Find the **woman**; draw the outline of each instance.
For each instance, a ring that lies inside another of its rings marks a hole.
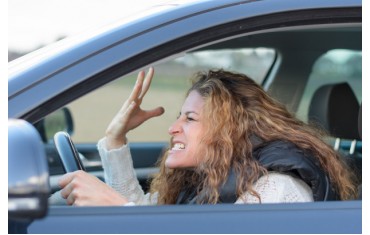
[[[142,110],[140,105],[150,85],[154,72],[151,67],[146,77],[143,71],[139,73],[133,92],[107,128],[106,137],[99,141],[98,147],[102,160],[107,186],[96,178],[82,171],[66,174],[60,181],[61,193],[70,205],[121,205],[172,204],[259,203],[304,202],[320,200],[352,199],[357,195],[353,181],[354,177],[342,162],[339,155],[328,145],[322,141],[323,136],[315,129],[294,118],[285,107],[269,97],[263,89],[251,79],[244,75],[220,70],[197,74],[187,95],[178,118],[168,130],[171,137],[171,146],[160,162],[160,171],[151,184],[150,193],[144,194],[134,173],[130,152],[127,143],[126,134],[150,118],[161,115],[164,111],[161,107],[148,111]]]

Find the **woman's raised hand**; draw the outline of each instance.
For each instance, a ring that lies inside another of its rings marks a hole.
[[[150,110],[142,110],[140,106],[145,95],[149,88],[154,74],[154,69],[150,67],[146,77],[144,71],[140,71],[137,77],[137,80],[132,92],[131,93],[129,98],[124,103],[122,107],[119,111],[115,116],[109,125],[106,131],[107,150],[118,148],[127,143],[126,134],[131,130],[137,127],[150,118],[162,115],[164,112],[164,108],[160,107]]]

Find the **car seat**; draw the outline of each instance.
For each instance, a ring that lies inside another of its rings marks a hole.
[[[353,92],[348,83],[342,83],[338,84],[331,84],[320,87],[314,94],[309,107],[308,121],[317,124],[328,131],[333,136],[342,139],[348,139],[355,140],[359,139],[359,135],[357,127],[359,107],[359,104]]]
[[[313,95],[309,108],[308,118],[309,122],[324,128],[331,136],[335,138],[334,149],[339,152],[344,157],[345,161],[349,164],[350,168],[354,170],[360,185],[362,181],[362,152],[361,129],[361,110],[360,105],[354,93],[348,83],[339,83],[337,84],[329,84],[321,86]]]

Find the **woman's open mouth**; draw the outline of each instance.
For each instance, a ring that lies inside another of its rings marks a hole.
[[[181,150],[185,149],[185,145],[181,143],[175,143],[171,150]]]

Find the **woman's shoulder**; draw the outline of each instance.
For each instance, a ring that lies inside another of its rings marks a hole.
[[[254,190],[259,194],[261,199],[261,203],[276,203],[299,202],[308,202],[313,201],[312,191],[308,185],[303,181],[297,178],[290,175],[277,172],[269,172],[269,173],[259,178],[254,185]],[[244,194],[244,201],[241,197],[236,203],[258,203],[258,199],[254,196],[248,193]]]
[[[278,189],[284,191],[288,188],[299,188],[305,190],[303,191],[308,191],[312,193],[311,188],[302,180],[298,178],[291,175],[286,174],[277,172],[269,172],[268,174],[264,175],[258,179],[254,185],[255,185],[255,187],[265,186],[269,187],[273,186],[272,188]]]
[[[297,177],[302,180],[312,188],[315,200],[319,201],[323,200],[327,200],[328,195],[332,195],[331,191],[330,182],[319,161],[309,150],[304,150],[293,143],[288,141],[278,140],[261,144],[253,150],[253,156],[259,163],[262,166],[269,172],[277,172]]]
[[[311,152],[302,149],[297,146],[293,143],[288,141],[280,140],[273,141],[264,143],[253,149],[253,157],[264,167],[269,171],[274,171],[282,173],[290,172],[294,173],[298,171],[302,168],[306,169],[312,174],[316,174],[321,171],[317,159],[313,156]]]
[[[295,156],[312,155],[312,153],[306,150],[300,149],[297,145],[292,142],[284,140],[273,140],[275,141],[264,142],[254,146],[253,151],[253,155],[257,158],[261,160],[264,160],[265,158],[272,157],[276,157],[277,155],[281,155],[281,153],[284,153],[286,157]]]
[[[270,172],[270,173],[262,177],[257,181],[255,185],[257,192],[261,194],[261,199],[265,196],[265,200],[272,197],[274,198],[275,202],[300,202],[313,201],[313,197],[311,188],[302,180],[296,177],[286,174],[275,172]]]

